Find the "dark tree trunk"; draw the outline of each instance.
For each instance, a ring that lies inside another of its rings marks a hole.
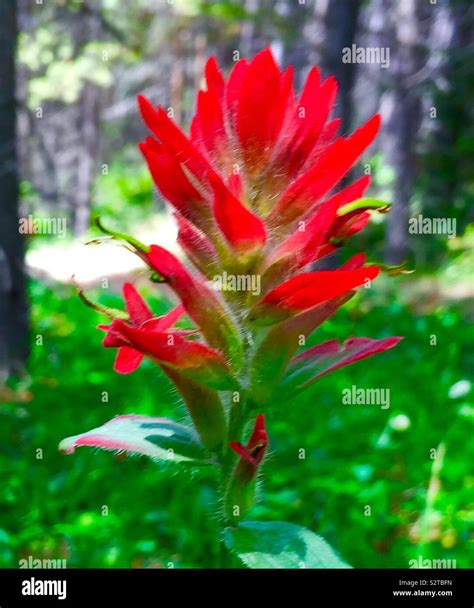
[[[328,74],[333,74],[338,81],[339,87],[337,101],[337,114],[342,120],[341,132],[346,133],[350,130],[352,121],[352,89],[354,84],[356,67],[354,63],[342,63],[342,56],[343,49],[352,45],[355,41],[360,5],[360,0],[330,0],[328,6],[326,14],[326,37],[324,62]]]
[[[6,0],[0,4],[0,180],[0,207],[1,211],[0,232],[0,386],[9,374],[21,371],[28,353],[28,320],[26,296],[24,264],[24,243],[19,231],[18,208],[19,201],[17,163],[15,142],[16,132],[15,61],[16,39],[17,35],[16,16],[16,1]]]
[[[426,19],[423,14],[423,6],[417,4],[415,0],[409,0],[395,5],[388,0],[383,0],[379,8],[392,19],[387,19],[388,29],[381,37],[380,46],[388,45],[394,52],[391,58],[390,77],[390,89],[386,92],[383,106],[387,107],[383,148],[385,158],[394,170],[395,175],[392,210],[388,218],[385,258],[388,263],[398,264],[404,261],[408,253],[408,222],[410,210],[410,200],[413,192],[417,160],[415,146],[421,119],[421,95],[419,89],[413,87],[411,81],[422,68],[426,60],[426,45],[420,43],[426,34],[424,30]]]
[[[416,137],[419,125],[420,101],[417,95],[402,86],[397,86],[393,94],[390,115],[388,120],[385,153],[395,171],[394,198],[388,224],[385,260],[391,264],[401,264],[405,259],[408,252],[408,231],[409,207],[413,189],[415,176],[415,147]]]
[[[309,65],[308,52],[308,45],[305,36],[304,28],[311,15],[309,3],[299,3],[298,0],[286,0],[285,5],[285,17],[288,21],[289,25],[285,36],[284,43],[282,62],[285,66],[292,65],[294,70],[294,78],[295,88],[298,92],[302,89]]]
[[[97,173],[97,166],[99,157],[100,135],[99,127],[100,121],[100,91],[96,84],[86,83],[82,90],[79,105],[80,111],[79,115],[78,130],[80,137],[76,184],[76,193],[73,212],[73,230],[75,235],[82,235],[88,228],[90,223],[91,201],[94,178]],[[100,39],[100,13],[94,11],[85,3],[82,17],[83,31],[78,40],[80,49],[88,42]]]
[[[97,168],[98,149],[100,141],[98,129],[98,117],[99,113],[100,93],[96,85],[87,83],[83,88],[81,101],[82,109],[80,116],[81,123],[79,126],[81,137],[79,148],[80,152],[78,160],[75,205],[73,219],[74,234],[81,235],[88,229],[90,221],[91,201],[93,181]]]

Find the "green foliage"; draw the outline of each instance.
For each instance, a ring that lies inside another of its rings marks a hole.
[[[270,449],[261,501],[250,513],[253,520],[289,522],[309,528],[322,537],[353,567],[408,567],[410,559],[456,559],[457,568],[474,565],[472,475],[474,406],[472,387],[467,381],[474,362],[472,351],[473,331],[460,307],[438,303],[428,313],[402,303],[379,282],[376,290],[368,290],[361,301],[357,297],[315,333],[312,345],[333,337],[405,335],[405,339],[394,349],[371,360],[342,369],[321,380],[291,403],[275,402],[267,415]],[[31,380],[18,385],[0,409],[0,466],[2,485],[0,496],[0,566],[17,567],[21,557],[66,558],[70,567],[139,567],[144,566],[219,567],[218,519],[206,517],[209,508],[217,513],[213,467],[203,467],[190,479],[176,467],[162,467],[147,458],[125,457],[84,449],[74,458],[57,453],[57,443],[64,437],[99,426],[117,414],[130,413],[168,417],[187,424],[186,414],[168,380],[148,361],[132,374],[123,377],[112,370],[115,353],[101,346],[102,334],[95,327],[103,318],[83,305],[70,288],[57,287],[55,291],[33,282],[30,295],[33,309]],[[382,387],[391,389],[391,407],[342,405],[341,392],[354,384],[359,387]],[[433,473],[433,451],[443,442],[446,450],[439,476],[439,489],[427,509],[427,488]],[[90,296],[108,306],[122,308],[121,298],[101,291]],[[398,294],[415,281],[411,278],[389,279]],[[151,298],[151,306],[158,315],[171,307],[159,297]],[[158,295],[161,287],[151,286],[149,295]]]
[[[245,8],[241,3],[228,1],[222,1],[218,2],[213,2],[209,4],[205,3],[202,3],[201,8],[201,14],[215,18],[230,21],[238,21],[244,19],[249,18],[249,15]]]
[[[94,210],[105,222],[108,218],[115,223],[120,222],[120,218],[126,216],[127,220],[120,223],[124,228],[131,215],[135,216],[135,221],[143,220],[149,217],[152,212],[153,194],[152,182],[145,162],[139,162],[139,154],[134,146],[121,151],[120,155],[109,163],[106,175],[101,175],[96,179],[94,187],[94,198],[95,202]]]
[[[236,552],[244,564],[250,568],[348,568],[346,564],[339,559],[329,545],[320,537],[305,528],[284,522],[274,522],[246,521],[233,528],[225,529],[225,541],[230,550]]]
[[[56,26],[50,26],[46,27],[41,27],[31,34],[21,33],[19,37],[19,62],[25,66],[31,74],[28,84],[27,98],[29,107],[35,109],[46,101],[57,100],[67,104],[71,104],[77,101],[85,83],[89,82],[101,87],[108,87],[113,83],[112,72],[112,65],[118,58],[122,59],[127,56],[127,51],[114,42],[102,41],[95,41],[87,43],[78,52],[71,36],[63,32]]]

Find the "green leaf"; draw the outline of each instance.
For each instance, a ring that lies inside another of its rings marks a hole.
[[[233,528],[227,528],[224,533],[224,540],[228,548],[236,553],[248,568],[350,568],[334,552],[324,539],[305,528],[285,522],[270,522],[246,521]]]
[[[148,456],[152,459],[176,463],[185,462],[192,464],[209,464],[209,459],[207,453],[192,429],[165,418],[158,418],[136,415],[123,415],[114,418],[103,425],[90,431],[62,440],[59,446],[60,450],[68,454],[73,453],[77,447],[86,446],[122,451]]]

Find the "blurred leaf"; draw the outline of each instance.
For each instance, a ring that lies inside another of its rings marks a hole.
[[[237,553],[242,561],[250,568],[348,568],[349,566],[340,560],[326,541],[309,530],[286,522],[267,522],[247,521],[240,524],[235,528],[227,528],[225,532],[225,541],[229,549]]]

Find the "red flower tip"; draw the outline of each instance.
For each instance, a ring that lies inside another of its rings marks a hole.
[[[265,244],[266,238],[266,229],[261,219],[253,213],[239,201],[216,175],[212,175],[210,179],[214,192],[214,215],[219,226],[226,239],[233,249],[239,254],[245,255],[259,249]]]
[[[127,310],[128,313],[133,324],[137,325],[141,325],[154,316],[145,302],[136,289],[131,283],[125,283],[123,286],[123,294]]]
[[[256,471],[263,459],[268,445],[268,436],[265,427],[264,414],[259,414],[256,418],[253,430],[246,446],[234,441],[230,441],[229,445],[233,451],[237,453],[240,457]]]
[[[223,94],[225,82],[223,77],[218,67],[215,57],[210,57],[207,62],[205,68],[205,74],[207,89],[216,91],[221,98]]]

